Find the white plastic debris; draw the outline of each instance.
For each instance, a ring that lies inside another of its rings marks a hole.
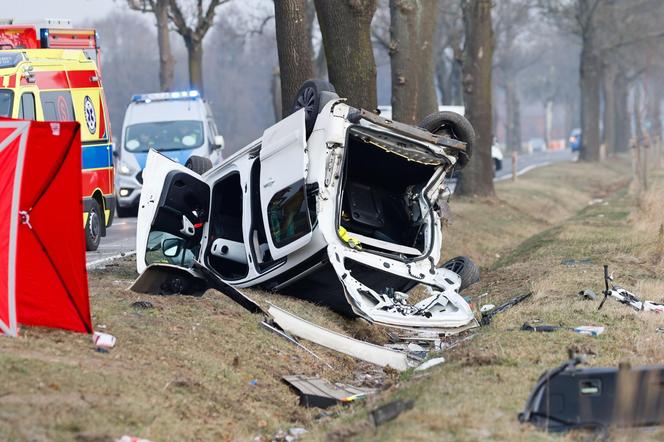
[[[99,348],[110,349],[114,347],[116,343],[116,338],[112,335],[106,333],[100,332],[94,332],[92,336],[93,343]]]
[[[433,358],[426,361],[417,367],[414,371],[423,371],[440,364],[444,363],[445,361],[444,357],[440,357],[436,358]]]
[[[604,331],[604,327],[600,326],[578,326],[573,329],[574,332],[595,337],[603,333]]]
[[[494,309],[496,305],[492,304],[486,304],[482,306],[481,305],[480,312],[482,313],[486,313]]]

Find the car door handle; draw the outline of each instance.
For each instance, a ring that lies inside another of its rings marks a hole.
[[[276,181],[272,178],[268,178],[263,185],[264,189],[265,188],[272,186],[275,182]]]

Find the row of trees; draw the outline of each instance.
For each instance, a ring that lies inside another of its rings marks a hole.
[[[662,64],[660,23],[664,23],[664,2],[653,0],[340,0],[273,0],[273,14],[264,15],[257,33],[273,18],[279,64],[278,72],[280,103],[276,115],[287,115],[299,85],[306,79],[327,75],[339,93],[356,106],[375,110],[377,103],[376,66],[374,52],[380,48],[389,55],[393,119],[413,124],[437,109],[438,103],[465,104],[466,114],[475,127],[478,135],[474,158],[466,168],[458,187],[459,193],[488,196],[493,195],[491,144],[498,122],[494,115],[501,114],[507,148],[519,149],[521,145],[521,97],[542,101],[550,118],[554,104],[564,106],[568,131],[579,119],[583,132],[581,159],[592,162],[600,159],[600,143],[604,143],[609,153],[627,149],[634,112],[627,109],[630,91],[648,89],[647,100],[651,124],[645,129],[658,130],[659,120],[652,115],[659,113],[662,88],[655,74]],[[213,23],[215,13],[227,0],[126,0],[132,9],[154,14],[158,31],[161,88],[168,91],[173,85],[173,61],[168,34],[172,29],[182,37],[188,53],[190,86],[203,91],[202,59],[203,39]]]

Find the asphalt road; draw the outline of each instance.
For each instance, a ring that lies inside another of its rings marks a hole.
[[[120,218],[116,217],[113,224],[107,233],[106,237],[102,238],[101,243],[97,251],[87,253],[87,263],[89,268],[103,265],[118,256],[128,253],[133,253],[135,246],[136,218]],[[560,151],[548,151],[518,156],[517,173],[520,175],[538,167],[554,163],[574,160],[576,155],[567,150]],[[495,180],[498,181],[511,178],[512,172],[511,157],[506,155],[503,161],[503,169],[497,172]],[[453,192],[454,183],[450,183],[450,187]]]

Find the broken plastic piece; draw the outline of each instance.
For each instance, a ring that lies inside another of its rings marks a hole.
[[[519,416],[519,422],[529,422],[544,430],[558,432],[585,428],[605,431],[609,426],[650,426],[664,423],[664,377],[664,366],[644,367],[632,368],[627,366],[620,368],[575,368],[582,361],[578,356],[558,367],[544,373],[539,379],[527,401],[525,409]]]
[[[316,325],[294,315],[274,305],[270,305],[268,313],[279,326],[286,332],[342,353],[381,366],[389,366],[399,371],[405,371],[410,367],[407,355],[404,353],[354,339]]]
[[[612,275],[609,275],[608,269],[608,265],[604,265],[604,275],[605,289],[603,293],[604,297],[598,308],[599,311],[603,306],[608,297],[612,297],[623,304],[629,305],[638,311],[653,311],[657,313],[664,313],[664,304],[651,301],[643,301],[634,294],[623,288],[614,284]]]
[[[603,333],[605,329],[604,327],[600,326],[579,326],[572,329],[574,332],[595,337]]]
[[[413,408],[414,404],[414,400],[398,400],[377,408],[370,413],[375,426],[377,426],[394,419],[404,412]]]
[[[522,331],[545,332],[552,332],[560,330],[561,328],[560,326],[541,324],[536,324],[525,322],[521,327]]]
[[[368,395],[376,392],[375,389],[360,388],[340,383],[333,384],[325,379],[300,375],[284,376],[283,380],[299,392],[301,406],[325,408],[342,403],[347,404],[363,398]]]
[[[595,292],[589,289],[585,289],[583,290],[578,292],[578,295],[584,299],[589,300],[596,300],[597,296]]]
[[[532,292],[526,294],[517,296],[512,298],[495,308],[485,313],[482,313],[482,317],[479,323],[483,326],[489,325],[495,315],[502,312],[507,310],[512,307],[520,303],[531,296]]]
[[[421,366],[416,367],[414,371],[423,371],[435,366],[436,366],[445,362],[445,358],[443,357],[439,357],[437,358],[433,358],[426,361],[420,365]]]

